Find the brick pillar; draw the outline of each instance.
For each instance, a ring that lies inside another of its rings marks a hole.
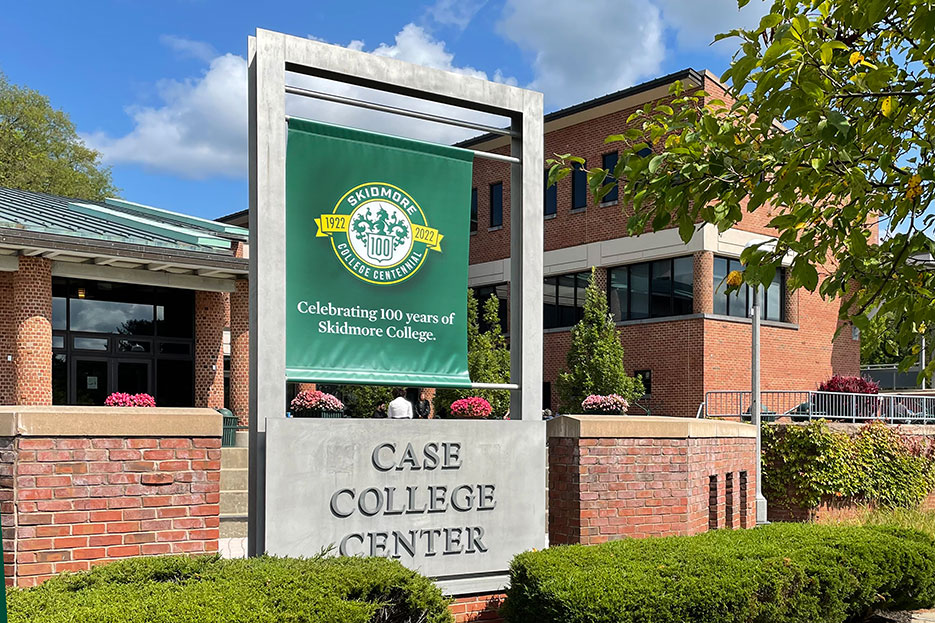
[[[247,425],[249,420],[249,282],[245,279],[237,279],[236,284],[236,291],[229,295],[230,309],[230,408],[237,417],[241,425]]]
[[[785,294],[785,299],[783,303],[785,307],[785,313],[786,321],[797,325],[799,321],[799,311],[798,307],[799,297],[799,291],[792,292],[788,286],[789,277],[788,270],[787,272]]]
[[[714,256],[712,251],[701,251],[694,254],[693,259],[693,313],[713,313],[713,270]]]
[[[52,382],[51,378],[52,352],[51,322],[52,316],[51,261],[40,257],[19,257],[19,270],[13,275],[13,319],[15,330],[15,341],[13,349],[15,372],[14,403],[22,405],[52,405]]]
[[[225,327],[226,314],[225,295],[219,292],[196,291],[195,300],[196,314],[195,323],[195,407],[220,408],[224,406],[223,351],[223,334]]]

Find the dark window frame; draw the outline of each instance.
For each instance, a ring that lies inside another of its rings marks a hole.
[[[714,309],[717,302],[716,297],[726,297],[726,311],[718,314],[734,317],[747,318],[751,317],[753,301],[752,288],[747,284],[736,294],[727,295],[726,275],[735,270],[743,271],[744,268],[739,259],[725,256],[714,256],[714,263],[727,262],[724,280],[719,280],[717,276],[717,270],[713,271],[712,309]],[[787,322],[786,303],[787,292],[786,283],[786,268],[778,268],[772,285],[765,288],[760,288],[761,320],[776,322]],[[768,290],[774,284],[778,285],[780,289],[778,304],[779,308],[778,315],[769,303]]]
[[[545,296],[543,302],[544,323],[543,329],[564,329],[573,327],[583,318],[583,309],[586,291],[579,302],[579,291],[586,290],[590,279],[591,271],[582,271],[580,272],[568,273],[543,277],[543,288],[554,288],[555,308],[555,323],[549,323],[545,313]],[[572,307],[575,311],[574,316],[575,320],[570,324],[562,323],[561,318],[561,311],[562,307],[559,303],[559,285],[561,278],[574,277]]]
[[[503,181],[489,184],[489,197],[490,201],[489,208],[489,228],[498,228],[503,226]],[[499,195],[495,203],[495,189],[499,191]]]
[[[618,203],[619,199],[619,187],[618,180],[613,176],[612,172],[619,160],[619,155],[617,151],[606,153],[602,155],[602,168],[608,171],[607,177],[605,177],[604,184],[613,182],[616,185],[601,199],[601,205],[612,205]],[[612,157],[612,163],[608,162],[609,157]]]
[[[556,215],[558,206],[557,189],[557,184],[553,184],[550,186],[548,181],[549,169],[545,169],[544,180],[544,192],[543,201],[544,217],[552,217]]]
[[[580,164],[576,162],[572,164],[571,181],[572,186],[571,199],[571,211],[575,212],[587,210],[588,189],[586,164]]]
[[[470,223],[470,233],[476,233],[478,230],[478,192],[475,186],[471,191]]]
[[[676,296],[676,261],[687,261],[692,263],[692,287],[694,283],[694,275],[693,256],[689,255],[640,262],[613,267],[608,270],[608,279],[607,298],[609,307],[613,308],[613,297],[617,296],[613,284],[615,271],[626,271],[627,295],[627,310],[620,310],[619,314],[614,313],[614,322],[624,322],[632,320],[640,320],[662,318],[677,318],[691,315],[693,311],[695,293],[693,286],[690,297]],[[647,289],[645,293],[647,300],[646,316],[633,317],[633,280],[631,276],[633,269],[647,267]],[[654,271],[654,264],[668,262],[669,280],[668,293],[661,293],[653,291]],[[669,313],[659,314],[653,314],[654,304],[653,299],[660,296],[667,296]],[[682,305],[687,305],[687,311],[676,313],[678,302]]]

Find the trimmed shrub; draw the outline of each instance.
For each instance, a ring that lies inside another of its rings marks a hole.
[[[843,623],[860,621],[876,609],[922,609],[935,605],[935,540],[920,532],[892,527],[831,526],[808,524],[775,524],[751,530],[715,531],[692,537],[674,537],[615,541],[596,546],[564,546],[518,555],[511,564],[511,585],[503,611],[509,623],[651,623],[673,621],[702,623]]]
[[[854,376],[833,375],[829,380],[822,382],[819,386],[819,391],[847,393],[870,394],[879,394],[879,385],[874,381],[860,377]]]
[[[452,617],[441,591],[428,579],[389,559],[316,557],[311,559],[259,558],[243,560],[222,560],[215,556],[194,557],[174,556],[131,559],[98,567],[89,572],[59,576],[35,588],[11,590],[8,597],[9,623],[72,623],[76,622],[115,623],[275,623],[287,621],[309,623],[406,623],[419,620],[428,623],[451,623]]]

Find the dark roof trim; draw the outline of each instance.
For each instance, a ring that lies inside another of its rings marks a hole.
[[[703,85],[704,74],[691,68],[687,68],[677,72],[664,76],[609,94],[555,111],[544,116],[544,124],[556,120],[653,89],[680,80],[692,79]],[[489,133],[454,144],[458,147],[469,147],[500,137]]]
[[[243,217],[248,215],[249,210],[243,210],[236,212],[219,217],[213,220],[223,223],[232,223],[239,220]]]

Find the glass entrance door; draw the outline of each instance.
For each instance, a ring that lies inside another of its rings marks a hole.
[[[103,406],[105,400],[109,394],[109,386],[108,361],[104,359],[75,358],[74,363],[74,377],[76,381],[74,389],[73,405]]]

